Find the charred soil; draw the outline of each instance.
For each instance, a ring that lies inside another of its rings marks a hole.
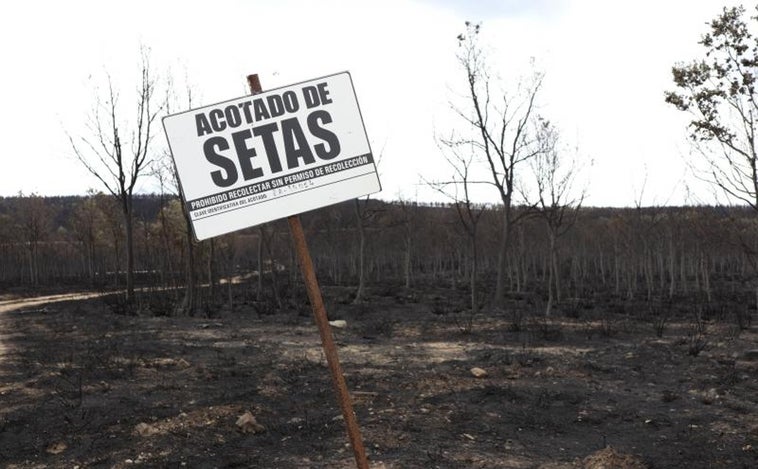
[[[758,355],[757,327],[739,328],[728,321],[693,319],[685,312],[661,325],[629,312],[609,314],[597,306],[544,320],[518,297],[504,310],[485,309],[473,318],[463,311],[465,292],[449,290],[408,290],[391,288],[370,290],[366,303],[355,305],[345,300],[347,289],[325,288],[331,319],[345,319],[346,327],[333,330],[373,468],[574,468],[578,467],[723,468],[758,467]],[[355,468],[316,328],[302,307],[267,315],[258,314],[254,304],[241,304],[208,317],[161,317],[115,314],[101,298],[62,301],[56,303],[3,301],[0,322],[0,466],[13,468],[166,467]],[[236,423],[248,411],[256,418],[256,431],[243,431]],[[484,369],[485,377],[474,377],[471,368]]]

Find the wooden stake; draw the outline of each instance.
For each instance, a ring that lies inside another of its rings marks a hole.
[[[327,362],[337,394],[338,400],[347,429],[348,436],[354,453],[357,469],[369,469],[363,441],[339,359],[320,290],[300,219],[298,215],[287,217],[293,242],[297,254],[301,272],[312,308],[316,324],[320,334]],[[263,91],[257,74],[252,74],[247,77],[249,87],[252,94],[256,94]]]

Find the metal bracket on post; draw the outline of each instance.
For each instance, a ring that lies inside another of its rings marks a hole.
[[[298,258],[301,271],[313,312],[315,321],[320,334],[327,362],[337,394],[338,400],[347,429],[348,436],[353,450],[358,469],[368,469],[367,458],[359,426],[353,408],[352,402],[340,363],[320,290],[300,219],[298,215],[287,217],[293,242]],[[252,94],[262,93],[262,89],[258,75],[254,74],[247,76],[248,85]]]

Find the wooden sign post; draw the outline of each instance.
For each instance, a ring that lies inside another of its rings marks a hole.
[[[381,187],[350,74],[342,72],[263,92],[258,75],[248,75],[248,85],[253,96],[245,96],[164,117],[163,124],[174,161],[185,208],[189,214],[194,236],[202,240],[287,217],[300,267],[357,464],[358,469],[368,469],[367,457],[336,349],[312,262],[298,214],[380,191]]]
[[[315,321],[319,331],[327,362],[337,394],[338,400],[347,429],[348,436],[351,444],[358,469],[368,469],[367,457],[360,430],[338,356],[331,329],[311,258],[307,245],[305,235],[298,214],[287,217],[294,246],[296,251],[301,271],[313,312]],[[260,81],[257,74],[252,74],[247,77],[249,87],[252,94],[257,94],[262,92]]]

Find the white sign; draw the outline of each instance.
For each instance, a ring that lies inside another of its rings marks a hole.
[[[162,120],[178,174],[185,204],[190,215],[196,238],[200,240],[380,191],[381,187],[349,72],[329,76],[168,116]]]

